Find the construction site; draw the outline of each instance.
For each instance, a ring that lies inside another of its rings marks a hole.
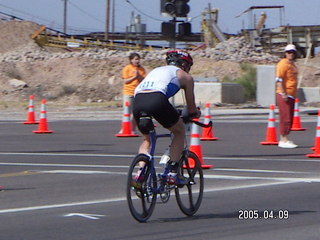
[[[209,7],[201,13],[201,32],[194,33],[181,29],[173,36],[165,35],[161,32],[144,32],[144,25],[137,16],[132,15],[132,24],[127,28],[127,32],[110,32],[106,40],[106,32],[93,32],[81,35],[69,35],[57,30],[4,13],[0,13],[1,18],[0,25],[4,37],[0,45],[0,75],[2,87],[0,98],[5,101],[19,101],[28,99],[30,94],[38,95],[52,101],[76,104],[86,102],[116,102],[120,107],[122,83],[120,74],[122,69],[127,63],[128,52],[137,51],[143,56],[142,63],[147,71],[163,64],[165,50],[175,44],[178,48],[182,44],[189,50],[196,60],[191,72],[197,81],[215,81],[221,83],[225,81],[235,81],[245,73],[241,68],[241,63],[275,65],[282,53],[283,47],[288,43],[293,43],[298,46],[300,58],[297,63],[301,70],[300,79],[302,87],[319,87],[319,60],[315,50],[319,45],[320,26],[280,26],[274,29],[264,29],[264,23],[266,16],[262,14],[252,22],[253,28],[243,29],[239,35],[231,35],[222,32],[219,26],[218,16],[219,10]],[[281,10],[283,6],[255,6],[246,10],[243,14],[249,14],[256,9],[271,8]],[[214,102],[229,103],[222,99],[213,99]]]
[[[32,38],[40,45],[53,47],[74,49],[99,48],[119,49],[128,50],[137,50],[141,49],[148,50],[174,47],[179,44],[183,43],[184,48],[193,49],[201,47],[213,48],[219,43],[225,41],[234,35],[223,33],[219,27],[218,21],[219,9],[213,8],[209,5],[201,14],[201,32],[194,33],[179,27],[178,31],[171,34],[166,34],[162,32],[145,32],[146,24],[142,23],[139,15],[131,15],[131,24],[127,26],[127,32],[94,32],[78,35],[69,35],[57,30],[42,26],[32,34]],[[247,14],[251,22],[250,28],[242,29],[238,36],[244,36],[249,43],[255,47],[259,47],[273,54],[281,52],[282,47],[287,44],[292,43],[296,45],[299,51],[301,57],[305,57],[309,54],[314,57],[315,49],[320,45],[320,25],[300,26],[280,25],[276,28],[270,29],[265,29],[265,23],[267,16],[263,10],[272,9],[279,11],[281,16],[284,6],[251,6],[239,15]],[[8,19],[23,20],[18,17],[1,12],[2,19]],[[262,10],[261,15],[257,17],[253,12],[257,10]],[[161,46],[158,42],[162,42]]]

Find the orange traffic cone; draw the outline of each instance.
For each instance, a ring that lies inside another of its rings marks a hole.
[[[33,101],[34,103],[34,97],[35,96],[31,95],[30,94],[29,99],[28,113],[27,120],[22,124],[38,124],[38,122],[36,122],[35,117],[34,106]]]
[[[202,135],[200,139],[202,141],[214,141],[219,139],[220,138],[214,137],[213,131],[214,132],[213,126],[209,127],[211,128],[202,128]],[[210,104],[208,103],[207,102],[205,109],[204,123],[207,124],[210,122],[211,118],[210,108]]]
[[[260,142],[260,144],[265,145],[277,145],[278,143],[276,131],[275,124],[275,117],[274,113],[275,107],[272,103],[270,106],[270,107],[268,123],[266,134],[266,139],[267,140]]]
[[[41,103],[40,122],[39,120],[39,123],[38,130],[33,131],[34,133],[39,134],[46,134],[53,133],[53,131],[49,130],[48,131],[48,127],[46,115],[46,100],[43,99]]]
[[[116,137],[138,137],[139,135],[132,132],[131,126],[130,115],[129,106],[129,102],[125,102],[125,105],[123,115],[122,124],[122,128],[118,134],[115,134]]]
[[[316,130],[315,144],[314,149],[314,153],[312,154],[308,154],[305,156],[312,158],[320,158],[320,109],[318,112],[318,118]]]
[[[213,166],[211,165],[205,165],[203,160],[202,153],[202,148],[200,144],[200,137],[199,130],[199,126],[193,123],[192,125],[191,134],[191,138],[190,143],[189,150],[195,153],[198,157],[200,161],[201,165],[202,168],[207,169],[211,168]],[[189,161],[190,167],[192,168],[194,167],[194,163],[193,161]],[[194,119],[197,120],[199,119]]]
[[[299,109],[298,105],[299,103],[299,99],[297,98],[295,98],[294,113],[293,121],[291,129],[293,131],[302,131],[306,130],[306,128],[302,128],[301,125],[301,123],[299,113]]]

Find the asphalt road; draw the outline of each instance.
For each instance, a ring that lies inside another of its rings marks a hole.
[[[37,125],[24,125],[19,122],[7,121],[0,121],[0,184],[4,189],[0,194],[0,240],[46,240],[131,239],[238,239],[257,239],[261,240],[278,239],[300,240],[309,239],[319,239],[320,233],[320,182],[320,159],[307,158],[305,154],[312,152],[310,148],[314,145],[317,116],[306,116],[302,117],[302,124],[308,131],[292,132],[291,137],[300,147],[296,149],[281,149],[276,146],[265,146],[258,144],[265,139],[266,125],[266,116],[246,116],[220,117],[214,120],[214,134],[220,140],[208,142],[201,142],[204,163],[214,165],[211,169],[205,170],[205,192],[201,207],[195,217],[185,217],[178,208],[173,194],[167,204],[158,203],[153,214],[147,223],[138,223],[131,217],[126,203],[125,190],[126,173],[131,160],[136,153],[141,138],[118,138],[113,135],[120,129],[120,121],[59,121],[49,122],[49,128],[54,134],[36,135],[31,131],[37,129]],[[163,152],[167,144],[166,140],[159,140],[157,156]]]

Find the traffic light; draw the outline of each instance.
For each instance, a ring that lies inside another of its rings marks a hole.
[[[161,29],[162,35],[170,38],[174,38],[176,33],[176,26],[175,22],[171,22],[171,21],[169,22],[163,22],[161,26]]]
[[[161,0],[161,13],[168,14],[174,17],[187,17],[187,15],[190,11],[190,7],[187,3],[190,1],[188,0]]]
[[[191,24],[188,22],[184,22],[186,23],[180,23],[178,26],[178,35],[181,36],[190,36],[191,34]]]

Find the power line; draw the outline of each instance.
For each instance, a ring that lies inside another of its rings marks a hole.
[[[82,9],[78,6],[72,2],[70,1],[72,0],[68,0],[68,1],[70,4],[71,5],[77,9],[84,14],[93,19],[101,23],[106,23],[100,19],[97,18],[89,13]]]
[[[38,16],[33,15],[29,13],[16,9],[2,4],[0,4],[0,6],[11,10],[12,11],[17,12],[23,15],[30,16],[28,17],[39,19],[46,22],[52,22],[52,20],[47,20],[49,19],[42,18]]]
[[[140,10],[134,5],[129,1],[131,0],[126,0],[126,2],[130,4],[133,8],[141,14],[147,17],[157,21],[161,21],[162,23],[163,20],[155,18],[147,14],[146,14]]]
[[[63,30],[63,25],[55,22],[54,20],[51,20],[43,18],[40,17],[15,8],[10,7],[2,4],[0,4],[0,8],[1,7],[8,9],[12,12],[11,15],[13,15],[16,17],[21,19],[22,20],[37,21],[38,24],[43,24],[48,26],[51,28],[58,30]],[[84,28],[72,26],[69,25],[68,27],[69,31],[74,32],[83,32],[98,31],[101,29]]]

